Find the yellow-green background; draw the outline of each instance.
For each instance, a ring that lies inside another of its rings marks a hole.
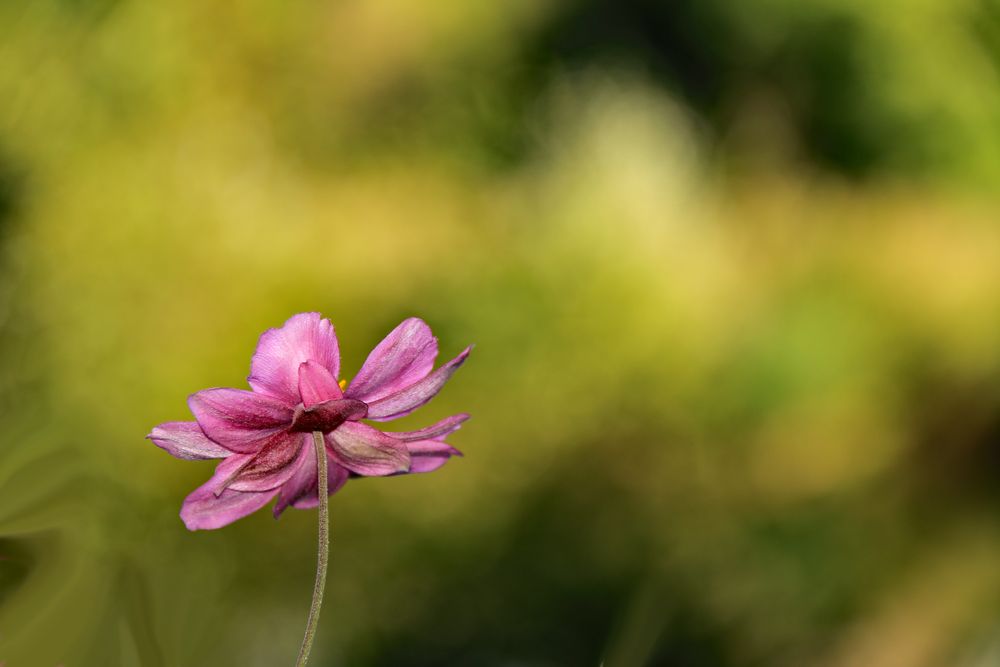
[[[632,0],[235,2],[104,0],[34,0],[0,3],[0,654],[7,667],[247,667],[291,664],[301,636],[313,579],[315,513],[290,511],[276,523],[266,510],[219,531],[187,533],[177,515],[183,496],[210,476],[212,463],[175,461],[142,437],[158,422],[188,418],[184,398],[204,386],[243,386],[256,337],[297,311],[320,310],[338,327],[347,377],[381,337],[405,316],[428,320],[448,358],[473,341],[473,358],[411,425],[467,410],[475,418],[451,440],[467,454],[434,474],[351,482],[332,502],[332,566],[314,661],[316,666],[637,667],[989,667],[1000,663],[1000,8],[998,0]]]

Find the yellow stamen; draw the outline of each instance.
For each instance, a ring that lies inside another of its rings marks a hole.
[[[345,391],[348,381],[345,377],[345,379],[341,379],[338,384],[341,390],[341,391]]]

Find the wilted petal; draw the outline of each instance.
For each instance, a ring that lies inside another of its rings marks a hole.
[[[380,476],[408,471],[410,463],[410,457],[405,444],[365,424],[358,422],[346,422],[338,428],[325,436],[339,463],[352,472],[365,476]]]
[[[315,508],[318,504],[318,480],[315,449],[310,442],[309,445],[303,447],[294,465],[296,469],[295,473],[282,485],[273,511],[276,518],[290,505],[298,509]],[[324,447],[327,460],[328,495],[332,495],[346,484],[349,475],[348,471],[337,463],[328,446]]]
[[[420,381],[400,391],[374,402],[370,403],[367,418],[379,421],[389,420],[404,416],[426,403],[434,397],[459,367],[464,363],[472,348],[470,346],[459,355]]]
[[[275,396],[293,405],[299,403],[299,365],[312,360],[322,366],[336,379],[339,372],[339,346],[332,324],[317,312],[293,315],[281,328],[267,330],[262,334],[251,363],[251,371],[248,382],[255,391]]]
[[[206,437],[197,422],[167,422],[154,427],[147,437],[155,444],[177,458],[189,460],[226,458],[233,453]]]
[[[211,479],[188,496],[183,503],[180,515],[189,530],[214,529],[222,527],[252,513],[266,505],[278,492],[277,488],[261,492],[244,492],[228,489],[217,496],[214,491],[226,475],[230,474],[231,460],[238,457],[231,457],[220,465]]]
[[[236,452],[245,453],[254,453],[276,433],[290,424],[293,412],[291,407],[274,398],[245,390],[220,388],[200,391],[189,397],[188,404],[200,427],[209,438]]]
[[[330,400],[343,398],[343,394],[336,379],[325,367],[314,361],[307,361],[299,365],[298,387],[302,402],[305,408]]]
[[[302,433],[281,433],[276,436],[234,473],[231,479],[225,481],[225,487],[238,491],[264,491],[281,487],[296,471],[296,463],[309,437]],[[217,493],[222,489],[216,489]]]
[[[443,437],[455,431],[461,427],[462,423],[469,419],[470,415],[461,412],[461,414],[450,416],[432,425],[419,430],[403,432],[384,432],[389,436],[405,442],[434,439]]]
[[[380,342],[369,355],[347,390],[347,396],[370,403],[406,388],[427,376],[431,370],[438,351],[437,341],[428,325],[418,318],[409,318],[401,323]]]
[[[463,456],[459,450],[438,440],[422,440],[407,443],[407,448],[411,456],[411,466],[409,472],[414,473],[429,472],[437,469],[444,465],[451,456]]]

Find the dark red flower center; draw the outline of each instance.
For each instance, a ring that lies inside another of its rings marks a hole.
[[[363,401],[344,399],[333,399],[306,408],[300,403],[295,410],[290,430],[300,432],[309,432],[318,431],[326,433],[334,430],[346,421],[356,421],[364,418],[368,412],[368,406]]]

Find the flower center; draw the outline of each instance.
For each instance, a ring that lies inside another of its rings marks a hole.
[[[291,427],[291,431],[302,432],[309,432],[318,431],[327,433],[337,428],[346,421],[356,421],[365,417],[368,411],[368,406],[364,402],[353,399],[333,399],[306,408],[301,403],[296,406]]]

